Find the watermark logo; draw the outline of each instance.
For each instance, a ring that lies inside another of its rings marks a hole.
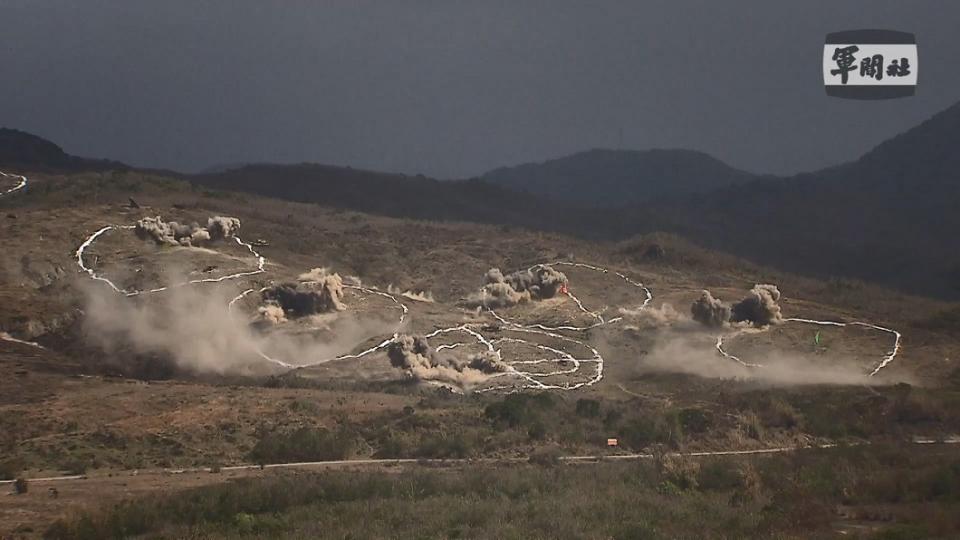
[[[918,57],[915,36],[911,33],[889,30],[854,30],[827,34],[823,52],[823,75],[826,91],[829,96],[853,99],[887,99],[911,96],[915,93],[918,69]]]

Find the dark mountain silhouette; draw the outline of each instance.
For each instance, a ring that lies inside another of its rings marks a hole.
[[[496,169],[483,175],[483,180],[512,189],[526,191],[545,198],[580,206],[624,206],[658,199],[696,194],[757,179],[756,175],[735,169],[705,153],[680,149],[636,151],[596,149],[540,163],[532,163]]]
[[[699,241],[762,262],[813,274],[856,277],[881,282],[914,292],[960,298],[960,166],[960,103],[910,130],[884,142],[854,162],[782,180],[764,180],[719,190],[706,196],[646,209],[650,214],[641,223],[623,225],[628,229],[649,226],[650,221],[687,235]]]
[[[199,171],[198,174],[203,175],[214,174],[218,174],[233,170],[239,169],[247,166],[255,164],[255,162],[235,162],[233,163],[220,163],[209,166]]]
[[[505,188],[507,172],[498,173],[500,180],[437,181],[433,179],[318,165],[271,166],[256,165],[213,175],[194,176],[192,180],[207,185],[399,217],[486,222],[552,230],[589,238],[617,239],[660,230],[680,233],[702,244],[790,270],[823,276],[858,278],[892,285],[904,290],[950,298],[960,298],[960,179],[960,154],[954,150],[960,137],[960,105],[956,105],[909,131],[888,140],[854,162],[789,178],[753,177],[730,168],[704,154],[683,151],[627,153],[627,163],[637,158],[658,164],[655,174],[634,174],[627,190],[599,179],[576,188],[556,187],[512,191]],[[623,156],[607,160],[605,151],[594,151],[555,161],[563,163],[582,163],[594,160],[618,162]],[[609,204],[577,209],[571,198],[555,196],[566,191]],[[669,172],[687,182],[659,188],[654,178],[663,178]],[[692,171],[716,171],[712,180],[697,179]],[[586,168],[563,181],[575,183],[588,176]],[[631,197],[644,199],[648,193],[651,199],[624,206]],[[694,165],[681,165],[681,156],[689,157]],[[724,187],[707,188],[713,181]],[[551,196],[566,202],[547,201]]]
[[[58,145],[35,135],[14,129],[0,128],[0,166],[35,171],[48,171],[72,172],[84,170],[124,169],[129,167],[121,162],[83,158],[70,155],[64,152]]]
[[[414,176],[378,172],[342,167],[306,163],[294,165],[256,164],[213,174],[194,175],[190,178],[195,183],[219,189],[243,191],[301,202],[319,203],[329,206],[397,217],[418,219],[474,221],[487,223],[518,224],[539,228],[550,228],[543,220],[554,222],[558,210],[544,209],[537,199],[530,195],[516,192],[475,179],[469,180],[441,181],[418,175]]]
[[[549,200],[560,188],[515,191],[483,179],[451,181],[314,164],[286,165],[250,165],[214,174],[178,175],[200,185],[403,218],[473,221],[556,231],[594,239],[621,239],[640,233],[663,231],[680,233],[701,244],[789,270],[822,276],[850,277],[885,283],[908,291],[960,299],[960,154],[956,149],[960,134],[960,103],[912,129],[885,142],[853,162],[789,178],[749,177],[697,152],[639,153],[647,163],[657,163],[656,173],[634,175],[628,190],[599,181],[580,187],[580,194],[606,204],[580,208],[569,199]],[[19,164],[23,170],[72,170],[125,167],[118,163],[71,157],[51,142],[14,130],[1,130],[0,135],[0,165]],[[574,161],[603,159],[601,150],[570,157]],[[654,179],[668,176],[679,179],[673,187],[657,187]],[[697,179],[692,171],[718,171],[711,180]],[[695,163],[688,167],[680,163],[683,155]],[[707,188],[714,181],[724,187]],[[624,205],[632,197],[642,201]]]

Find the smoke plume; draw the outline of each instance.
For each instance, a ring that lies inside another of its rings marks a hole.
[[[718,299],[713,297],[709,291],[703,290],[701,295],[691,306],[690,311],[694,320],[708,327],[721,327],[729,321],[731,314],[731,308]]]
[[[730,320],[734,322],[748,322],[758,327],[782,323],[781,309],[778,303],[781,295],[777,287],[769,284],[757,284],[744,299],[732,306]]]
[[[127,298],[95,282],[83,283],[85,297],[83,327],[88,343],[101,347],[112,359],[125,361],[130,353],[155,355],[172,360],[180,368],[193,372],[223,374],[261,374],[273,371],[277,367],[261,357],[261,350],[274,358],[297,364],[307,364],[323,360],[354,350],[357,344],[378,336],[389,335],[395,326],[394,319],[373,317],[361,320],[340,311],[328,325],[330,331],[293,335],[282,332],[264,333],[251,326],[245,317],[231,315],[226,305],[233,294],[228,287],[209,286],[172,287],[163,293]],[[170,276],[170,283],[182,283],[180,276]],[[268,307],[273,316],[279,318],[285,314]]]
[[[261,293],[268,306],[273,305],[279,307],[285,316],[284,321],[287,317],[296,318],[334,311],[341,311],[347,308],[342,302],[343,296],[343,281],[337,273],[327,274],[326,269],[318,268],[300,276],[304,280],[297,283],[281,283],[268,288]],[[276,312],[268,308],[267,311]]]
[[[239,230],[240,222],[238,218],[218,216],[209,218],[206,227],[201,227],[198,223],[182,224],[175,221],[167,222],[158,217],[145,217],[137,222],[134,229],[137,236],[143,240],[151,239],[158,244],[162,245],[181,246],[189,247],[203,242],[220,240],[225,238],[234,236]]]
[[[518,304],[527,302],[531,299],[529,291],[518,292],[506,283],[500,282],[485,284],[479,292],[469,295],[463,303],[469,307],[482,307],[494,309],[514,306]]]
[[[232,217],[215,216],[208,219],[207,228],[211,240],[218,240],[234,236],[239,232],[240,226],[240,219]]]
[[[496,283],[505,283],[518,292],[529,291],[532,299],[545,299],[554,297],[568,282],[567,276],[548,265],[538,265],[532,269],[522,270],[505,275],[497,268],[490,269],[485,276],[487,284]]]
[[[254,322],[260,326],[267,326],[280,324],[287,321],[286,315],[282,307],[273,303],[268,303],[268,304],[258,307],[257,316]]]
[[[404,370],[408,376],[418,380],[429,380],[450,383],[466,388],[484,381],[492,374],[507,371],[509,368],[495,352],[489,351],[468,355],[465,359],[450,355],[441,354],[434,350],[423,336],[399,335],[389,346],[387,352],[391,365],[396,368]]]
[[[716,298],[708,291],[704,290],[701,295],[691,306],[691,314],[696,321],[708,327],[721,327],[728,322],[739,323],[749,323],[758,328],[782,322],[781,309],[778,302],[782,294],[775,285],[765,284],[757,284],[751,290],[748,295],[731,307]]]
[[[486,273],[484,278],[485,282],[480,292],[472,294],[466,299],[465,304],[471,307],[481,306],[491,308],[510,307],[529,300],[539,300],[551,298],[566,287],[568,280],[567,276],[548,265],[539,265],[531,269],[521,270],[505,276],[499,268],[492,268]]]

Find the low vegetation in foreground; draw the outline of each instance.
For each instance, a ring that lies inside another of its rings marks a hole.
[[[563,465],[542,454],[531,465],[472,466],[461,469],[388,469],[384,471],[291,472],[125,502],[97,511],[76,514],[52,525],[44,535],[50,539],[147,537],[154,538],[737,538],[749,537],[784,538],[852,537],[886,539],[954,538],[960,535],[960,459],[953,448],[938,445],[905,447],[873,445],[758,457],[679,458],[666,453],[638,462]]]

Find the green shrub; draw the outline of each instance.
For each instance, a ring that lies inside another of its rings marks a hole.
[[[600,414],[600,403],[596,400],[583,398],[577,400],[576,405],[575,413],[579,416],[587,418],[597,418]]]
[[[761,399],[756,405],[757,409],[755,411],[763,427],[774,428],[791,429],[797,427],[800,422],[800,416],[791,404],[779,398],[775,398],[768,395]]]
[[[712,419],[707,412],[696,408],[688,408],[680,411],[679,416],[679,420],[684,432],[693,433],[705,433],[712,425]]]
[[[536,450],[529,456],[529,462],[537,465],[551,467],[560,464],[561,450],[555,447],[544,447]]]
[[[410,446],[408,442],[405,438],[398,434],[390,432],[386,432],[385,434],[377,439],[378,449],[373,456],[375,458],[384,459],[409,457],[411,454],[409,450]]]
[[[422,458],[447,459],[460,459],[465,458],[472,454],[473,450],[473,446],[462,433],[447,434],[443,433],[426,435],[421,441],[420,444],[413,452],[413,457]]]
[[[921,524],[896,524],[874,534],[871,538],[874,540],[923,540],[931,537],[929,532],[925,526]]]
[[[661,454],[656,457],[657,470],[661,480],[660,488],[662,493],[675,494],[677,490],[697,489],[700,464],[692,459],[676,455],[666,454]]]
[[[629,420],[620,430],[622,439],[633,449],[639,451],[653,444],[664,444],[676,448],[682,443],[682,430],[678,414],[670,410],[662,414],[654,414],[639,417]]]
[[[551,409],[554,405],[554,399],[549,393],[541,393],[537,394],[510,394],[501,401],[492,403],[486,407],[484,413],[487,418],[491,420],[498,429],[506,427],[513,428],[530,424],[539,417],[539,413]]]
[[[322,428],[302,427],[291,432],[271,432],[263,433],[250,453],[250,459],[259,464],[278,462],[341,460],[349,457],[354,447],[354,441],[352,437],[344,432],[331,432]]]
[[[698,484],[701,489],[719,491],[731,490],[740,488],[743,484],[743,476],[738,465],[730,460],[710,460],[701,465],[698,475]]]
[[[8,459],[0,462],[0,480],[13,480],[23,467],[22,461],[15,459]]]
[[[60,465],[61,469],[68,474],[73,475],[82,475],[86,473],[88,468],[88,462],[81,458],[74,457],[67,460]]]
[[[546,438],[547,433],[547,429],[543,422],[535,421],[530,426],[527,431],[529,437],[534,440],[542,440]]]
[[[928,395],[921,394],[916,392],[910,392],[905,395],[898,396],[894,401],[892,409],[892,415],[898,422],[906,424],[917,424],[927,422],[938,422],[944,419],[948,415],[942,403]]]

